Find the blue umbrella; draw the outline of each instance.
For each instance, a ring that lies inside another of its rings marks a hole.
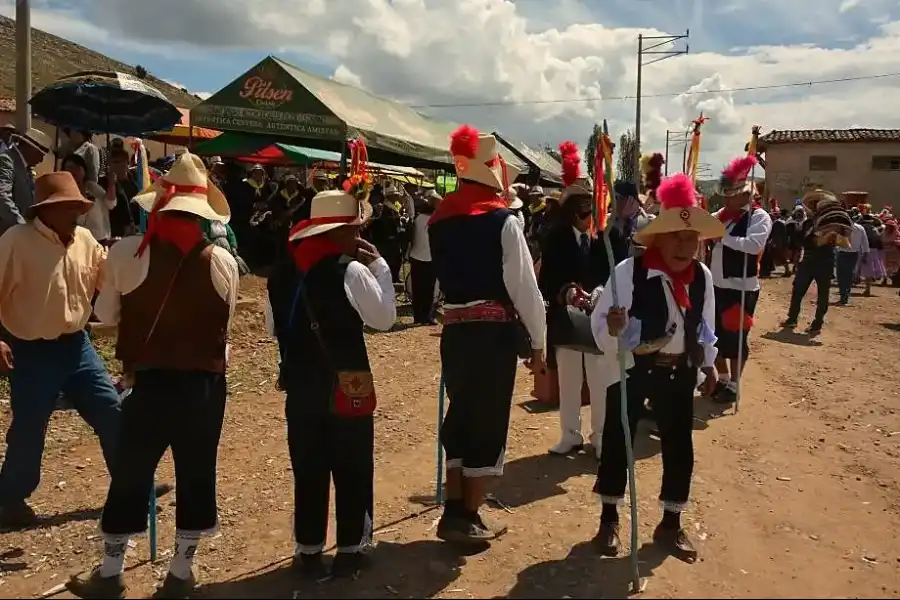
[[[99,133],[116,134],[124,136],[140,136],[146,133],[170,129],[181,120],[182,116],[178,109],[161,92],[135,76],[118,72],[86,71],[66,76],[43,88],[31,98],[30,103],[35,114],[47,122],[62,127]]]

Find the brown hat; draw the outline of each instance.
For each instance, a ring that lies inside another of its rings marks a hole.
[[[93,203],[85,198],[79,189],[71,173],[65,171],[44,174],[35,180],[35,204],[27,209],[27,218],[34,218],[37,207],[61,203],[82,203],[84,213],[89,211]]]

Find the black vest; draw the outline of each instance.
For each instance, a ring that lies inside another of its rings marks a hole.
[[[722,244],[722,268],[724,278],[731,278],[754,277],[758,275],[759,255],[741,252]],[[751,216],[754,210],[744,212],[741,218],[734,224],[730,232],[725,232],[727,237],[746,237]]]
[[[632,300],[629,316],[641,320],[641,343],[665,337],[670,320],[665,290],[665,278],[661,276],[648,278],[648,269],[642,264],[642,257],[635,257],[632,282],[633,287]],[[699,344],[699,334],[706,291],[706,279],[701,263],[695,260],[694,265],[695,272],[693,280],[689,287],[689,295],[691,306],[685,313],[684,323],[685,349],[689,356],[693,356]],[[643,357],[635,356],[635,360],[639,361]]]
[[[363,321],[348,300],[344,287],[344,278],[350,258],[343,256],[324,258],[313,266],[302,280],[305,290],[326,345],[327,357],[310,325],[311,321],[302,298],[296,296],[301,274],[290,259],[283,261],[269,277],[268,286],[269,298],[281,360],[281,382],[287,392],[299,391],[322,392],[309,394],[310,400],[323,395],[327,399],[332,390],[335,370],[371,371],[365,342]],[[317,408],[328,409],[327,401]]]
[[[509,303],[510,299],[503,278],[503,251],[501,239],[501,231],[512,212],[506,209],[499,209],[480,215],[447,217],[429,225],[429,240],[434,268],[447,304],[463,304],[480,300],[485,300]]]

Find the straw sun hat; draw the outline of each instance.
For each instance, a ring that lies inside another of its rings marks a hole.
[[[223,193],[209,180],[207,171],[200,157],[186,152],[180,155],[170,170],[146,191],[134,197],[134,201],[147,212],[162,211],[179,211],[193,214],[202,218],[227,223],[231,215],[229,206]]]
[[[365,199],[361,200],[357,196],[342,190],[328,190],[320,192],[312,199],[310,207],[310,218],[298,223],[291,232],[289,241],[295,241],[322,234],[340,227],[352,225],[361,225],[367,222],[372,216],[372,205]]]
[[[686,231],[696,231],[701,239],[712,239],[724,237],[725,231],[724,225],[717,218],[698,206],[692,181],[687,175],[677,174],[671,177],[664,179],[655,192],[660,205],[659,215],[641,230],[634,234],[634,240],[639,244],[646,246],[652,245],[653,237],[659,234]]]
[[[467,125],[462,125],[451,136],[451,144],[450,149],[456,169],[458,178],[483,184],[500,191],[507,191],[520,173],[519,169],[507,163],[499,154],[499,143],[493,135],[479,133],[475,128]]]

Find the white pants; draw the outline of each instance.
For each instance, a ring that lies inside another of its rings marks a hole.
[[[560,445],[565,446],[583,444],[583,437],[581,431],[581,394],[583,382],[586,378],[590,393],[591,407],[591,430],[590,441],[598,451],[605,419],[606,407],[607,371],[602,356],[587,354],[565,348],[557,348],[556,353],[559,384],[561,434]]]

